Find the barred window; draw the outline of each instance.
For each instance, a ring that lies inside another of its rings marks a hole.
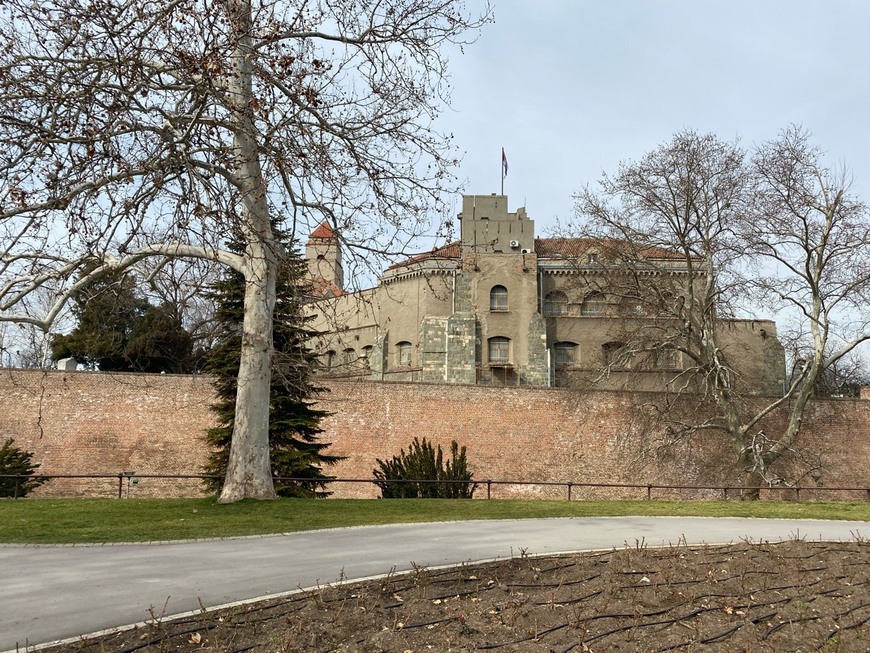
[[[599,292],[592,292],[585,298],[581,306],[581,316],[603,316],[605,313],[605,298],[603,294]]]
[[[495,312],[504,311],[508,311],[508,293],[507,288],[501,285],[497,285],[492,287],[490,294],[490,311]]]
[[[491,337],[488,342],[488,348],[489,362],[496,364],[505,364],[509,362],[510,358],[510,339],[506,337]]]
[[[677,369],[678,365],[678,352],[673,346],[665,345],[656,352],[656,367],[659,369],[669,369],[667,370]]]
[[[576,361],[576,355],[577,347],[576,343],[570,342],[558,342],[554,344],[554,356],[556,365],[573,365]]]
[[[397,361],[399,366],[410,366],[412,362],[412,346],[410,342],[398,342],[396,346],[397,356]]]
[[[553,291],[546,294],[544,301],[544,314],[548,316],[562,316],[567,314],[568,310],[568,299],[566,294],[560,291]]]

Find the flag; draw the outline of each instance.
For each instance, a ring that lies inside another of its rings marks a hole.
[[[504,148],[502,148],[502,164],[503,172],[501,176],[506,177],[508,173],[508,163],[506,155]]]

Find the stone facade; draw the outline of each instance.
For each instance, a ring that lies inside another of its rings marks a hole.
[[[333,414],[323,422],[322,441],[332,442],[329,452],[347,457],[329,472],[341,478],[370,479],[377,458],[390,458],[418,435],[448,447],[453,438],[467,446],[469,465],[476,479],[563,482],[707,485],[735,484],[733,455],[720,433],[708,432],[663,448],[661,427],[655,420],[654,404],[663,398],[659,393],[597,391],[580,393],[569,389],[507,388],[417,383],[388,383],[332,379],[319,405]],[[42,472],[52,474],[117,474],[125,470],[136,472],[138,483],[130,487],[131,496],[195,496],[203,491],[198,481],[148,479],[147,474],[199,474],[208,452],[203,434],[213,419],[208,407],[214,398],[210,380],[204,376],[154,375],[2,370],[0,374],[0,439],[14,438],[18,446],[33,452]],[[806,414],[797,454],[782,460],[776,470],[806,488],[800,498],[866,500],[865,492],[827,494],[819,488],[870,486],[870,400],[829,399],[812,402]],[[117,496],[118,478],[110,479],[57,479],[37,490],[42,496]],[[565,486],[493,485],[493,497],[566,498]],[[573,488],[573,498],[645,497],[645,489],[627,490]],[[332,485],[336,497],[377,497],[374,486],[357,483]],[[657,492],[656,497],[721,497],[721,492]],[[783,425],[776,414],[763,425],[772,434]],[[793,492],[766,496],[795,498]]]
[[[600,389],[660,390],[682,376],[683,362],[676,353],[617,367],[607,359],[629,330],[654,323],[665,335],[669,327],[661,314],[643,312],[641,304],[626,305],[626,297],[618,282],[628,276],[625,264],[607,258],[602,240],[535,237],[534,224],[522,207],[510,213],[506,195],[464,196],[460,240],[388,268],[375,288],[359,292],[344,293],[339,238],[325,223],[312,234],[305,253],[318,300],[308,304],[314,330],[321,334],[314,343],[326,371],[332,376],[361,376],[376,380],[512,386],[594,386]],[[784,351],[776,337],[776,326],[771,320],[723,320],[719,342],[749,394],[780,395],[785,377]],[[685,262],[661,249],[649,253],[644,273],[663,286],[684,274]]]

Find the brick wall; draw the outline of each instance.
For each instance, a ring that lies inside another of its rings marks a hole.
[[[663,398],[653,393],[579,392],[566,389],[508,388],[334,380],[321,405],[334,414],[324,423],[323,439],[332,442],[331,452],[348,457],[329,472],[345,478],[370,478],[376,459],[391,457],[418,435],[447,446],[452,438],[467,446],[469,462],[476,478],[612,483],[733,484],[732,453],[720,435],[710,432],[670,445],[656,421],[656,403]],[[208,408],[213,394],[207,376],[151,375],[1,370],[0,375],[0,438],[14,437],[18,445],[34,452],[45,473],[115,473],[127,469],[148,473],[198,473],[206,455],[203,434],[212,421]],[[807,413],[801,451],[780,463],[780,472],[791,477],[817,464],[822,468],[817,480],[808,475],[801,481],[804,486],[870,485],[870,401],[840,399],[816,402]],[[117,492],[117,480],[104,482],[55,480],[39,491],[52,496]],[[194,481],[182,484],[143,479],[130,492],[139,496],[198,493],[199,485]],[[493,486],[493,496],[565,497],[565,487]],[[334,484],[335,497],[377,496],[376,489],[367,484]],[[573,489],[576,498],[617,495],[615,491]],[[763,426],[773,434],[782,423],[775,417]],[[642,496],[642,492],[622,492],[623,496]]]
[[[117,473],[123,470],[134,470],[141,474],[175,474],[198,473],[206,453],[202,433],[213,422],[207,407],[212,395],[209,379],[204,376],[25,371],[0,369],[0,439],[14,437],[16,445],[35,453],[33,460],[41,464],[40,471],[51,474]],[[40,494],[68,496],[117,493],[118,480],[107,481],[58,479],[42,487]],[[161,481],[142,479],[134,489],[140,494],[153,495],[198,493],[199,481]]]

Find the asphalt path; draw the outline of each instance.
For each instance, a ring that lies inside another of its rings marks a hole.
[[[634,517],[606,517],[458,522],[349,528],[256,537],[169,543],[58,546],[0,545],[0,651],[6,652],[195,610],[239,602],[345,580],[356,580],[421,566],[431,567],[523,555],[540,555],[628,546],[661,546],[680,542],[720,544],[749,540],[757,542],[796,539],[841,541],[870,536],[870,522],[718,518]]]

